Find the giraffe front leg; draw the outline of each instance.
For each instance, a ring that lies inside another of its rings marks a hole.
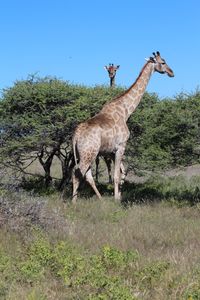
[[[120,197],[121,199],[121,189],[124,183],[126,175],[126,171],[124,166],[122,162],[121,161],[120,168],[121,179],[120,182],[120,187],[119,191]]]
[[[121,199],[121,194],[119,188],[121,174],[120,171],[121,163],[125,148],[123,147],[122,147],[116,151],[115,156],[115,161],[114,178],[114,194],[115,200],[120,201]]]

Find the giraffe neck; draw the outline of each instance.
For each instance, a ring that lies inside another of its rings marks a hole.
[[[114,87],[115,85],[115,77],[111,77],[110,80],[110,87]]]
[[[136,108],[140,102],[152,74],[154,70],[154,67],[152,63],[148,62],[147,62],[142,69],[138,77],[131,87],[122,95],[115,99],[114,101],[117,107],[120,104],[121,109],[123,106],[124,116],[126,120],[126,121]]]

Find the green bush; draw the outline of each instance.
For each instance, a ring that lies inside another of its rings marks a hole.
[[[44,269],[42,265],[36,260],[32,259],[28,259],[28,260],[21,263],[19,270],[20,271],[22,280],[29,283],[36,281],[38,282],[43,278],[45,270]]]
[[[28,292],[27,299],[28,300],[47,300],[47,297],[41,292],[37,289],[34,288],[29,294]]]
[[[124,252],[117,249],[113,248],[109,246],[105,246],[102,250],[102,259],[105,266],[109,267],[113,267],[118,268],[116,267],[121,267],[125,266],[125,268],[130,261],[132,263],[138,260],[139,256],[137,252],[135,251],[130,251]]]
[[[64,298],[67,294],[70,299],[82,299],[99,300],[120,299],[124,300],[147,299],[160,295],[170,298],[177,297],[188,300],[195,299],[199,299],[199,267],[192,266],[190,271],[186,273],[184,266],[182,271],[176,270],[177,266],[173,263],[162,259],[152,259],[151,254],[147,258],[134,250],[124,251],[110,245],[106,245],[96,253],[92,253],[88,250],[82,249],[77,244],[73,244],[69,239],[61,240],[56,237],[51,243],[45,234],[38,230],[33,230],[34,234],[26,239],[22,239],[23,243],[15,243],[16,249],[9,251],[2,245],[0,253],[0,299],[17,299],[21,297],[25,299],[34,300],[46,300],[51,290],[56,288],[55,297]],[[22,290],[16,294],[17,288]]]
[[[61,242],[57,244],[54,250],[52,258],[52,267],[56,275],[62,278],[66,285],[70,285],[75,283],[76,279],[76,277],[83,273],[82,272],[85,266],[85,262],[84,258],[80,255],[78,253],[75,249],[75,248],[70,245],[67,243],[61,241]]]
[[[33,260],[37,261],[43,266],[44,266],[48,265],[52,258],[52,248],[48,240],[43,238],[41,238],[37,240],[30,246],[29,253],[30,259]]]
[[[158,176],[154,176],[149,179],[145,182],[136,184],[136,183],[125,182],[123,189],[123,200],[125,204],[134,202],[139,203],[152,202],[159,201],[163,201],[167,200],[171,204],[180,206],[187,205],[197,205],[200,201],[200,191],[199,187],[200,181],[200,176],[194,176],[187,180],[184,176],[178,175],[180,176],[166,177]]]
[[[111,247],[107,246],[104,247],[99,255],[93,255],[88,258],[78,254],[76,250],[67,243],[62,242],[55,246],[52,263],[52,267],[55,274],[61,278],[67,286],[85,290],[85,294],[89,294],[89,299],[134,299],[128,287],[124,283],[121,277],[122,271],[127,268],[130,262],[132,263],[138,259],[138,255],[135,251],[129,252],[123,252]],[[97,293],[98,290],[102,292]]]
[[[42,279],[50,265],[50,264],[52,257],[52,251],[51,247],[49,243],[45,238],[41,237],[40,237],[33,242],[27,250],[27,254],[26,259],[21,262],[19,267],[21,274],[22,277],[24,281],[31,282],[38,281]]]
[[[153,288],[154,286],[159,284],[159,283],[163,278],[163,276],[170,266],[169,262],[163,261],[157,261],[149,264],[140,270],[134,273],[134,277],[135,275],[137,279],[135,280],[139,281],[140,288],[145,290]]]

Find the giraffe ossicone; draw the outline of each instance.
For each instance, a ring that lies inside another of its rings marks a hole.
[[[111,153],[115,156],[114,179],[114,196],[116,200],[121,200],[121,194],[120,187],[125,176],[125,169],[123,165],[122,160],[129,135],[129,130],[127,126],[127,120],[137,107],[141,100],[152,73],[157,72],[161,74],[166,74],[170,77],[174,76],[172,69],[167,64],[165,60],[161,57],[159,51],[153,53],[153,57],[150,57],[143,67],[135,82],[121,95],[106,103],[98,114],[82,123],[78,125],[74,133],[72,141],[73,143],[73,149],[76,165],[72,174],[73,188],[73,195],[72,202],[76,203],[78,189],[81,179],[85,178],[94,190],[98,198],[102,198],[96,186],[92,175],[91,166],[98,154]]]

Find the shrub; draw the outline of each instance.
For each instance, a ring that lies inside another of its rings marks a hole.
[[[20,269],[21,275],[24,281],[29,282],[39,281],[44,275],[47,268],[49,267],[50,261],[52,257],[52,250],[48,241],[42,237],[33,242],[30,246],[27,251],[27,257],[20,265]]]
[[[161,281],[163,276],[170,266],[169,262],[163,261],[157,261],[149,264],[140,270],[136,271],[134,274],[139,282],[139,284],[140,288],[145,290],[147,289],[151,289]]]
[[[20,270],[22,280],[29,283],[36,281],[38,281],[42,279],[44,275],[45,270],[44,269],[41,265],[37,260],[29,259],[23,262],[22,262],[19,270]]]

